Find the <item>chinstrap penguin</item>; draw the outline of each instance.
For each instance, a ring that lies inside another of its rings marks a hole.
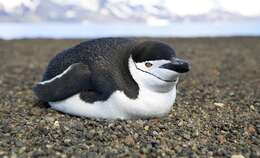
[[[45,102],[48,102],[51,107],[56,110],[73,115],[96,118],[115,119],[119,118],[124,119],[139,118],[158,117],[163,116],[168,113],[175,101],[176,95],[176,85],[179,78],[179,74],[184,73],[189,71],[190,67],[188,62],[184,60],[176,58],[175,50],[163,42],[149,41],[140,42],[135,40],[124,38],[100,38],[83,42],[56,55],[50,62],[43,76],[42,81],[36,84],[33,88],[34,92],[39,99]]]

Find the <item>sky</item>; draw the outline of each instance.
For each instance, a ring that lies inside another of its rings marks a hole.
[[[260,23],[259,18],[250,18],[257,20],[253,21],[238,21],[235,23],[229,20],[216,22],[209,21],[197,23],[182,23],[169,25],[169,21],[164,19],[159,19],[150,15],[161,13],[163,13],[159,6],[167,10],[167,14],[177,15],[181,16],[198,15],[202,14],[207,15],[210,11],[219,10],[251,17],[260,17],[260,0],[105,0],[109,2],[106,7],[114,9],[114,11],[118,11],[120,16],[124,15],[122,11],[123,10],[127,13],[128,8],[124,6],[143,6],[145,11],[146,25],[114,25],[105,24],[107,25],[98,25],[89,23],[75,24],[60,25],[55,23],[53,24],[32,23],[26,24],[19,23],[15,24],[1,23],[0,28],[0,39],[31,38],[44,37],[49,38],[75,38],[113,36],[141,36],[166,37],[170,36],[183,37],[215,36],[237,36],[246,35],[260,36]],[[32,10],[36,9],[39,3],[45,0],[0,0],[0,10],[16,13],[16,7],[23,5],[30,8]],[[101,12],[99,0],[48,0],[59,5],[74,5],[74,8],[81,7],[96,12]],[[123,7],[121,10],[115,7]]]
[[[260,15],[260,1],[258,0],[168,0],[168,6],[175,6],[174,8],[179,15],[191,15],[205,13],[213,9],[223,8],[225,10],[232,12],[239,13],[246,16],[255,16]]]
[[[190,15],[194,15],[204,13],[206,13],[211,10],[221,8],[228,11],[236,13],[239,13],[245,16],[260,16],[260,0],[110,0],[108,1],[115,2],[125,2],[133,4],[144,4],[148,7],[159,3],[162,4],[162,3],[171,10],[175,13],[181,16]],[[25,4],[26,6],[30,6],[31,8],[35,8],[40,0],[0,0],[0,4],[4,5],[5,10],[11,10],[15,8],[17,6],[21,4]],[[53,1],[62,4],[66,5],[67,4],[73,5],[74,4],[79,4],[79,3],[86,7],[91,3],[92,4],[96,3],[96,0],[51,0]],[[92,5],[91,9],[95,9],[96,8],[92,8],[96,5]]]

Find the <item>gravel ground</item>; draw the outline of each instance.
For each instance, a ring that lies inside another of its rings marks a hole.
[[[57,112],[46,107],[44,103],[39,102],[30,89],[40,78],[50,58],[60,51],[82,41],[80,40],[16,40],[6,41],[0,40],[0,141],[0,157],[92,157],[96,156],[113,157],[189,157],[232,157],[260,157],[260,38],[216,38],[184,39],[159,39],[175,46],[178,56],[192,61],[192,71],[182,77],[178,87],[177,100],[169,115],[165,117],[146,120],[120,120],[108,121],[76,117]]]

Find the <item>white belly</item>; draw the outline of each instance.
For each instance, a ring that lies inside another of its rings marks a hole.
[[[166,114],[170,111],[171,107],[175,101],[176,95],[176,86],[172,90],[166,93],[160,93],[148,91],[140,91],[138,98],[134,99],[128,98],[124,93],[120,91],[116,91],[110,96],[108,100],[104,101],[97,101],[93,103],[88,103],[80,99],[79,94],[77,94],[64,100],[55,102],[49,102],[49,103],[53,109],[66,113],[74,115],[87,117],[98,118],[114,119],[118,118],[123,119],[146,117],[158,117],[162,116]]]

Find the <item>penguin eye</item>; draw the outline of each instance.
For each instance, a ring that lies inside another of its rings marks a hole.
[[[149,68],[150,66],[151,68],[153,64],[149,62],[147,62],[146,61],[145,66]]]

